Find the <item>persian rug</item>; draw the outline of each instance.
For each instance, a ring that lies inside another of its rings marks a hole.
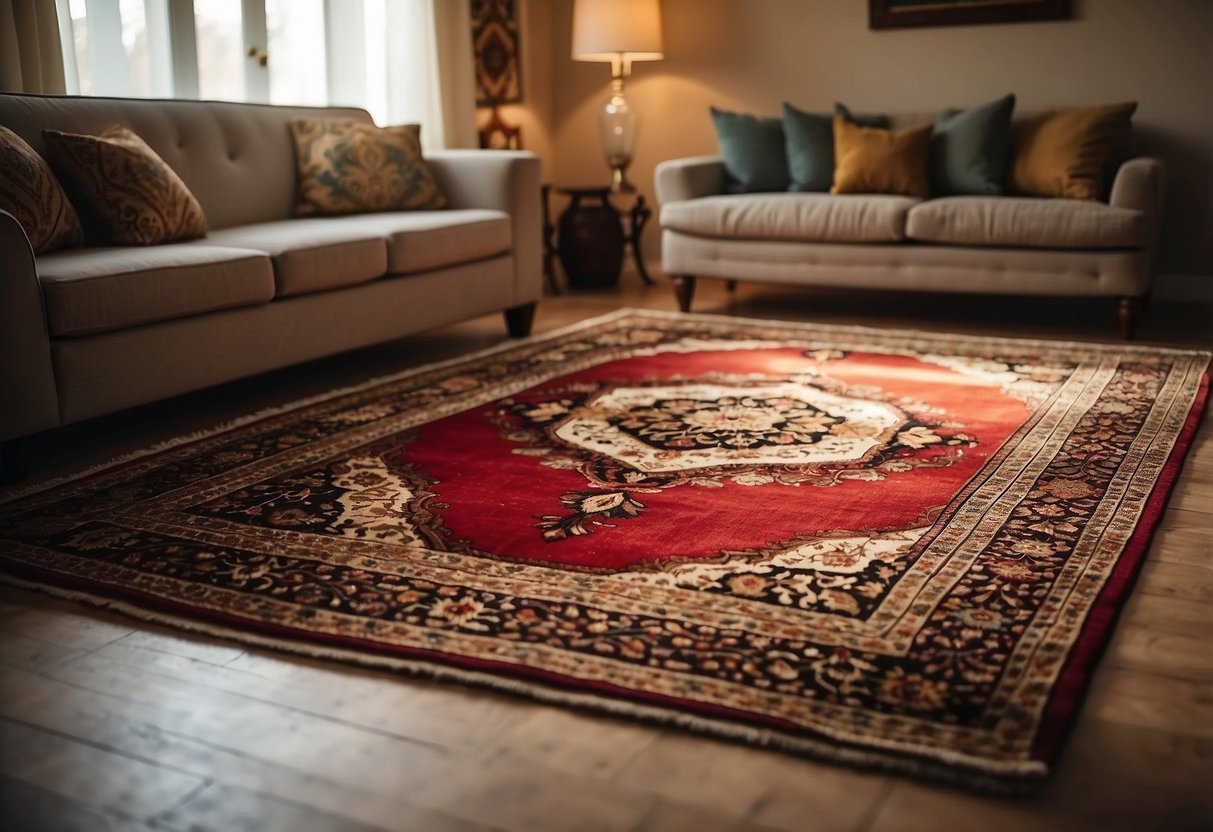
[[[0,569],[11,581],[243,641],[524,692],[548,701],[590,706],[816,756],[993,788],[1018,788],[1046,777],[1133,578],[1204,407],[1209,355],[1191,351],[923,334],[626,310],[558,332],[420,369],[167,444],[72,479],[8,494],[0,505]]]

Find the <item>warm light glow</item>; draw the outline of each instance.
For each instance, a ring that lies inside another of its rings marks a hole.
[[[663,58],[662,33],[659,0],[576,0],[573,15],[572,57],[579,61],[622,62],[625,66],[632,61],[659,60]]]

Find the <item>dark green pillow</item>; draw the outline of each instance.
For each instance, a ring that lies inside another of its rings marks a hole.
[[[932,194],[936,196],[961,195],[998,195],[1004,193],[1011,145],[1011,123],[1016,96],[1010,94],[982,106],[963,111],[945,110],[935,120],[929,147],[929,170]]]
[[[783,128],[780,118],[760,118],[752,115],[731,112],[711,107],[711,115],[718,139],[718,144],[726,169],[725,193],[738,193],[784,191],[788,190],[789,180]]]
[[[783,106],[783,121],[788,169],[791,182],[789,190],[801,192],[828,192],[831,187],[835,163],[833,147],[833,115],[804,112],[785,102]],[[888,127],[888,118],[882,115],[852,114],[844,105],[835,104],[836,113],[849,120],[864,126]]]

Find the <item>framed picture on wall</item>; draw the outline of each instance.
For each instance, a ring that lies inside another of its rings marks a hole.
[[[873,29],[1041,21],[1069,19],[1071,0],[869,0],[869,27]]]

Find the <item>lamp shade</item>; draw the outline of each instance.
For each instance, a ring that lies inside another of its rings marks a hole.
[[[617,60],[622,54],[632,61],[662,60],[662,33],[659,0],[575,0],[573,20],[572,56],[574,60],[607,62]]]

